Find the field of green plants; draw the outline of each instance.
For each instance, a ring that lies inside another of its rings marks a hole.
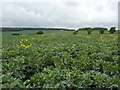
[[[109,34],[108,32],[104,34],[100,34],[96,32],[89,35],[84,31],[82,33],[80,32],[76,35],[71,34],[74,32],[66,31],[55,31],[49,32],[51,31],[45,31],[43,35],[39,35],[33,34],[36,32],[33,32],[29,33],[25,32],[21,35],[12,35],[11,32],[4,32],[2,35],[2,73],[1,78],[2,76],[2,83],[1,88],[56,88],[119,88],[120,80],[119,75],[120,77],[120,68],[119,64],[120,62],[119,58],[120,52],[118,48],[118,35],[117,33],[113,34]]]

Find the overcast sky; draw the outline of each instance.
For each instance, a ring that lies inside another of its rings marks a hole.
[[[28,2],[13,2],[3,2],[2,5],[2,14],[1,13],[2,17],[2,26],[6,26],[25,27],[53,27],[72,28],[91,27],[106,27],[111,28],[109,27],[114,26],[118,27],[118,1],[120,0],[74,0],[74,2],[70,0],[57,0],[41,1],[37,2],[36,0],[31,0]],[[5,1],[7,0],[3,0]]]

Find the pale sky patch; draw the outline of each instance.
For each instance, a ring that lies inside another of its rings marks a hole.
[[[0,23],[2,23],[2,26],[7,27],[11,27],[9,26],[16,27],[60,27],[71,28],[90,27],[105,27],[109,28],[113,26],[118,27],[118,0],[73,0],[75,1],[71,0],[38,0],[25,0],[24,2],[19,0],[18,1],[12,0],[2,0],[2,12],[0,13],[0,17],[2,14],[2,19]]]

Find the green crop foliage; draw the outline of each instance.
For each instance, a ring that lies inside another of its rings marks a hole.
[[[2,53],[1,57],[2,59],[2,83],[1,87],[4,88],[67,88],[119,88],[120,80],[119,76],[120,72],[120,68],[119,63],[120,63],[119,56],[120,52],[118,47],[118,35],[116,34],[107,34],[108,32],[105,34],[98,34],[98,31],[91,34],[90,35],[86,34],[86,31],[78,31],[81,33],[74,36],[72,31],[51,31],[46,32],[45,31],[43,35],[38,35],[34,34],[34,30],[33,33],[22,32],[21,31],[22,35],[13,35],[9,32],[10,33],[6,32],[3,33],[2,44],[2,49],[1,47]]]

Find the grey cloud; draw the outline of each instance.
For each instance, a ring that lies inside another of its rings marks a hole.
[[[94,27],[99,26],[106,26],[104,27],[116,26],[117,28],[117,19],[118,19],[116,15],[117,13],[117,7],[113,5],[117,5],[117,2],[112,2],[106,3],[109,1],[107,0],[103,0],[103,2],[96,2],[99,0],[94,0],[90,1],[86,0],[80,0],[82,1],[72,2],[61,2],[63,1],[55,2],[32,2],[28,3],[28,2],[17,3],[13,2],[9,3],[5,3],[3,6],[3,12],[2,10],[3,18],[3,26],[20,26],[41,27],[59,27],[76,28],[90,26]]]
[[[80,3],[78,2],[65,2],[65,5],[70,6],[77,7],[75,6],[80,6]]]

